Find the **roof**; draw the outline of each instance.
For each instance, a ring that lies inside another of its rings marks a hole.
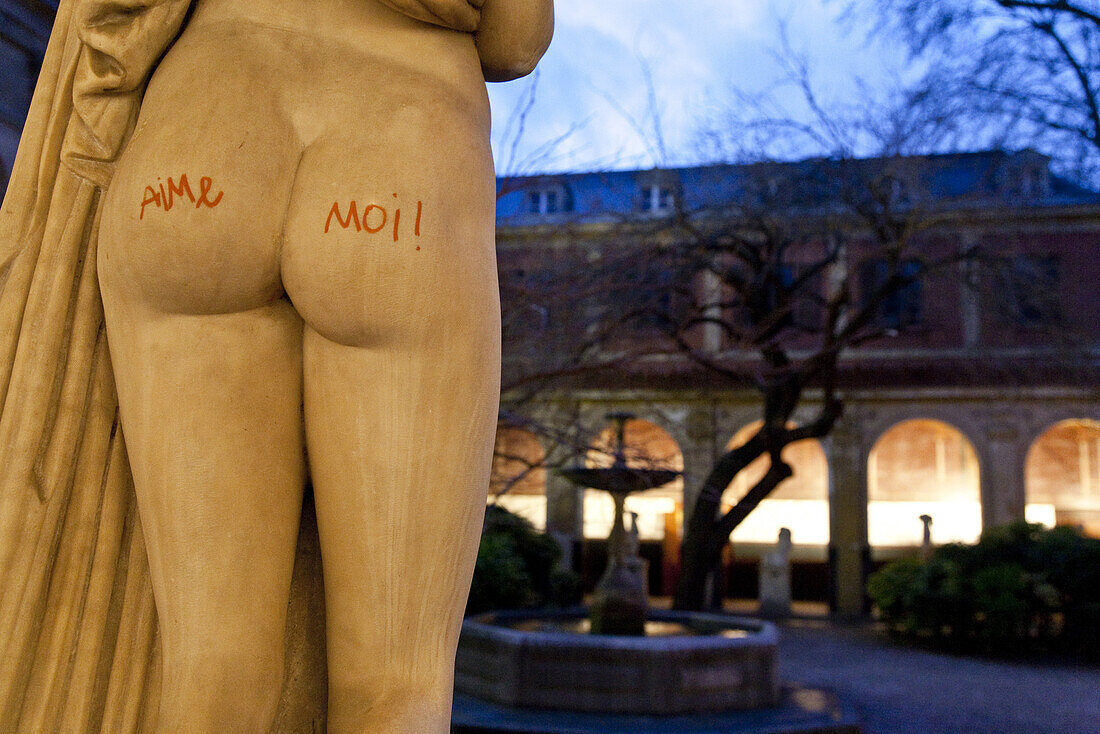
[[[628,216],[660,214],[662,188],[685,213],[753,206],[809,211],[839,208],[856,197],[873,195],[893,198],[898,206],[930,205],[939,208],[984,205],[1042,208],[1100,203],[1100,195],[1052,173],[1049,158],[1030,150],[1014,152],[995,151],[904,157],[853,159],[814,159],[778,163],[718,164],[679,168],[570,173],[498,178],[497,221],[503,226],[526,226],[562,221],[616,221]]]

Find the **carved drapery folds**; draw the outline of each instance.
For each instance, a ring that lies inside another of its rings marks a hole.
[[[99,297],[95,259],[99,203],[118,156],[132,130],[149,73],[179,29],[189,8],[187,0],[66,2],[61,2],[0,219],[0,653],[0,730],[15,732],[134,732],[146,729],[155,713],[156,666],[156,621],[144,549],[121,432]]]

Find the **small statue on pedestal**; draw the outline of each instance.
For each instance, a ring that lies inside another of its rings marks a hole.
[[[764,556],[760,563],[759,584],[759,593],[760,615],[772,618],[782,618],[790,615],[792,602],[791,583],[790,554],[792,546],[792,534],[788,528],[781,528],[775,549]]]

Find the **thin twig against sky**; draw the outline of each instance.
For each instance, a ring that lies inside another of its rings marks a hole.
[[[494,143],[506,173],[660,166],[703,162],[698,143],[699,121],[710,119],[734,97],[735,90],[749,94],[769,91],[792,104],[802,96],[797,89],[781,87],[790,71],[777,64],[772,52],[783,47],[780,28],[785,28],[791,46],[813,71],[815,87],[824,95],[823,104],[854,103],[864,88],[891,85],[899,63],[905,60],[897,45],[868,42],[869,22],[841,21],[844,9],[836,0],[687,0],[678,4],[657,0],[609,0],[597,4],[582,0],[557,0],[557,34],[536,78],[489,88],[494,108]],[[523,139],[515,138],[517,115],[522,119]]]

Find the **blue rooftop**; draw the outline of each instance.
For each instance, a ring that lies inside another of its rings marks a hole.
[[[497,220],[503,226],[522,226],[567,221],[616,221],[628,216],[666,214],[676,206],[685,213],[737,207],[753,207],[808,212],[836,208],[850,196],[886,195],[898,198],[899,207],[918,203],[946,208],[981,205],[1044,207],[1100,203],[1100,196],[1050,172],[1050,159],[1032,151],[1010,152],[982,152],[909,157],[856,159],[814,159],[785,163],[720,164],[679,168],[573,173],[498,178]]]

